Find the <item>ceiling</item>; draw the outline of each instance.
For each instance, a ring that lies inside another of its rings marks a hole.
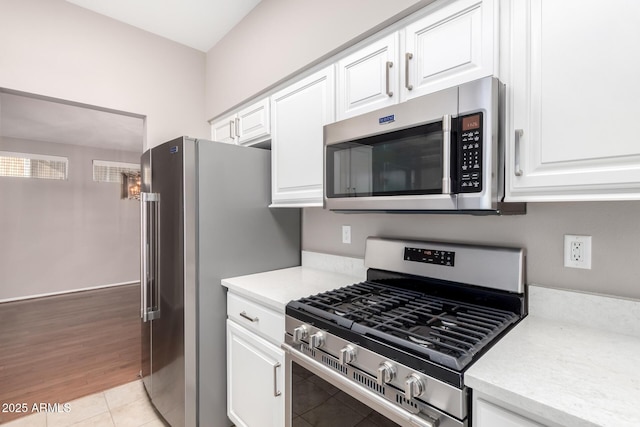
[[[53,99],[30,96],[25,94],[0,91],[0,136],[2,137],[78,145],[99,148],[139,152],[143,151],[144,131],[144,118],[102,110],[87,106],[70,104]]]
[[[107,0],[66,0],[69,2],[98,13],[204,52],[209,51],[216,43],[251,11],[261,0]]]

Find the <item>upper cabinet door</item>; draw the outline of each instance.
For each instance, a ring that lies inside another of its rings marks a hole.
[[[457,0],[440,7],[441,2],[435,3],[431,13],[406,27],[404,31],[405,46],[401,53],[402,100],[413,98],[493,74],[496,50],[498,21],[495,15],[497,11],[494,0]]]
[[[213,141],[235,144],[237,143],[237,136],[236,115],[234,114],[227,117],[225,117],[211,124],[211,137]]]
[[[329,66],[295,83],[271,96],[272,124],[272,206],[292,207],[315,206],[322,206],[323,184],[323,126],[335,120],[335,97],[334,66]]]
[[[640,143],[636,134],[618,123],[632,124],[634,118],[640,117],[640,66],[637,43],[640,38],[640,2],[612,0],[604,4],[575,0],[524,0],[510,3],[505,27],[510,45],[508,61],[504,63],[508,97],[507,122],[507,200],[516,201],[627,200],[640,198]]]
[[[267,97],[241,110],[237,114],[237,127],[238,143],[242,145],[250,145],[270,139],[270,99]]]
[[[400,70],[397,51],[399,43],[398,38],[398,32],[372,43],[339,61],[337,68],[337,119],[341,120],[397,103],[399,99],[398,85]]]

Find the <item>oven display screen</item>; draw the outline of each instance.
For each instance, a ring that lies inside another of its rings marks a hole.
[[[455,261],[455,252],[431,249],[417,248],[405,247],[404,252],[404,260],[445,266],[454,267]]]

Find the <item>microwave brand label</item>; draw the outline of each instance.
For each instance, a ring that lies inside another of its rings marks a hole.
[[[385,124],[387,124],[395,121],[395,115],[387,115],[389,116],[381,117],[379,119],[379,123],[380,125]]]

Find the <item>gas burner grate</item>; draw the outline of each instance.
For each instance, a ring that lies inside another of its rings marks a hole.
[[[519,319],[518,314],[508,311],[475,305],[438,296],[429,295],[418,291],[366,281],[346,287],[305,298],[299,301],[304,309],[340,325],[362,334],[427,357],[434,362],[461,371],[484,346],[508,327]]]

